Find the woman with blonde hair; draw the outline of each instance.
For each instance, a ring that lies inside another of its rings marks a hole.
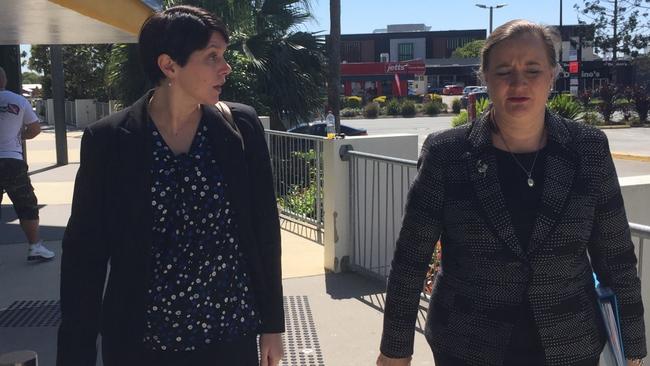
[[[545,107],[559,69],[556,57],[556,34],[549,28],[524,20],[513,20],[497,28],[488,38],[482,51],[480,72],[489,92],[492,108],[471,124],[429,136],[424,144],[419,162],[419,173],[411,188],[389,278],[379,365],[408,365],[413,350],[414,328],[422,282],[436,242],[440,239],[442,244],[442,261],[430,301],[425,333],[437,366],[459,365],[597,365],[606,337],[594,287],[593,271],[602,284],[613,289],[619,301],[622,340],[628,365],[638,365],[646,354],[646,345],[640,283],[637,273],[635,254],[616,173],[605,134],[596,128],[559,117]]]

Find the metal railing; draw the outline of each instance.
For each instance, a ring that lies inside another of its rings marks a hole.
[[[417,173],[416,161],[348,150],[341,155],[344,160],[349,158],[350,190],[350,205],[352,224],[353,253],[350,261],[351,269],[375,277],[385,279],[389,274],[397,237],[401,228],[406,197],[409,189]],[[642,278],[644,258],[644,244],[650,244],[650,226],[629,223],[638,261],[638,277]]]
[[[322,244],[323,236],[323,144],[324,138],[316,136],[266,130],[266,137],[271,159],[274,179],[274,187],[281,215],[286,219],[307,225],[316,231],[316,241]]]
[[[346,154],[349,158],[350,184],[350,204],[353,251],[350,262],[351,269],[375,277],[386,278],[389,273],[397,236],[401,227],[407,193],[417,173],[416,161],[396,158],[348,150]]]
[[[642,225],[634,223],[630,223],[630,229],[633,241],[635,245],[636,253],[638,260],[638,277],[642,279],[644,251],[644,246],[647,239],[650,243],[650,226]]]

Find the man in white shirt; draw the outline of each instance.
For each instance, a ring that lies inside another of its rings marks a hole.
[[[22,139],[32,139],[41,132],[39,121],[29,102],[22,96],[6,90],[7,79],[5,71],[0,66],[0,204],[5,191],[12,201],[21,226],[29,242],[28,261],[47,260],[54,258],[54,253],[44,246],[39,236],[39,218],[37,200],[27,172],[27,165],[23,158]]]

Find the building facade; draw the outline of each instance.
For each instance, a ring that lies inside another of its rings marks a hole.
[[[476,84],[476,75],[473,70],[479,65],[476,59],[451,59],[453,51],[472,41],[485,39],[486,31],[482,29],[454,31],[429,31],[426,25],[390,25],[384,30],[379,30],[374,33],[341,35],[341,78],[345,95],[372,96],[380,95],[403,96],[410,94],[420,94],[451,83]]]
[[[436,91],[447,85],[453,84],[465,86],[481,84],[478,75],[480,58],[453,58],[452,54],[456,49],[476,40],[485,40],[487,31],[483,29],[432,31],[423,24],[405,24],[403,25],[390,25],[385,29],[376,30],[374,33],[341,35],[341,77],[343,94],[370,97],[381,95],[400,96]],[[595,54],[592,44],[594,29],[591,25],[564,25],[559,31],[563,40],[560,53],[563,69],[555,86],[556,90],[577,93],[583,90],[594,89],[605,83],[612,83],[613,75],[611,64],[603,61]],[[630,68],[618,65],[617,83],[625,83],[629,81]]]

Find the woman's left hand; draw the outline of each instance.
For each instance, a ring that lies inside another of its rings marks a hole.
[[[265,333],[260,336],[260,366],[277,366],[281,360],[283,356],[282,338],[280,333]]]

